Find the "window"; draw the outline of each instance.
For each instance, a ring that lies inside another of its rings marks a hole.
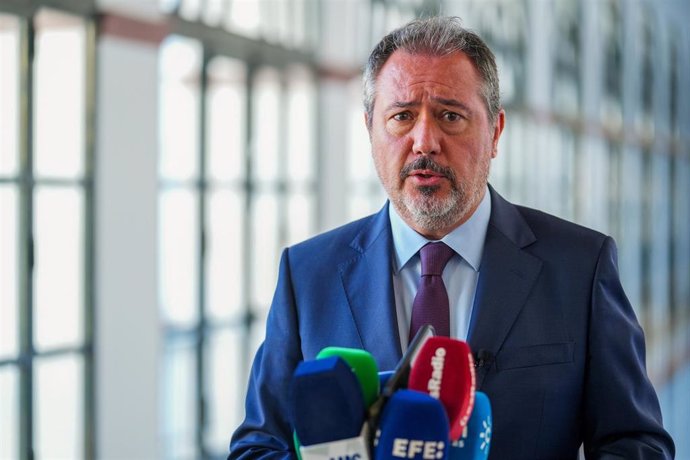
[[[240,424],[250,360],[264,336],[264,325],[276,282],[278,261],[282,248],[313,235],[317,222],[315,140],[314,128],[316,95],[311,69],[303,65],[274,66],[260,65],[221,54],[210,54],[201,41],[172,35],[161,47],[161,94],[160,245],[160,300],[166,333],[165,362],[163,368],[163,438],[168,458],[212,457],[226,454],[231,429]]]
[[[90,249],[92,229],[92,156],[89,139],[93,121],[87,117],[87,108],[91,100],[93,28],[88,20],[54,10],[39,9],[29,17],[0,15],[0,93],[2,100],[0,107],[0,243],[3,257],[0,273],[0,416],[0,458],[27,458],[32,454],[39,458],[83,458],[93,456],[92,433],[93,420],[92,301],[93,256]]]
[[[571,118],[580,114],[581,95],[581,75],[580,32],[581,22],[580,2],[571,1],[567,2],[553,2],[555,21],[553,29],[555,35],[553,52],[554,62],[552,97],[554,111]]]
[[[636,119],[637,126],[640,134],[643,139],[648,142],[654,134],[655,121],[654,118],[654,93],[656,72],[655,51],[654,35],[652,29],[652,17],[649,11],[645,11],[642,17],[641,32],[641,37],[642,49],[640,54],[641,64],[641,76],[639,104]]]
[[[622,104],[622,89],[623,81],[622,77],[623,53],[621,13],[619,4],[617,0],[611,0],[601,3],[600,18],[601,37],[604,44],[604,55],[603,59],[604,71],[604,91],[600,106],[601,118],[605,128],[615,131],[621,130],[623,121]]]

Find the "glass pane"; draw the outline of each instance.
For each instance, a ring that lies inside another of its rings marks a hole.
[[[557,25],[557,38],[554,42],[554,54],[555,58],[554,81],[552,91],[553,106],[557,108],[561,113],[568,115],[575,115],[579,112],[580,96],[580,83],[578,79],[578,72],[581,60],[580,55],[580,29],[581,25],[579,3],[575,2],[553,2]]]
[[[651,137],[654,133],[654,120],[655,76],[658,68],[655,62],[658,51],[652,24],[653,15],[649,14],[649,11],[644,11],[640,17],[641,23],[641,31],[640,29],[642,51],[640,52],[642,79],[640,86],[640,104],[638,104],[637,123],[641,135]]]
[[[209,337],[205,351],[207,375],[206,380],[206,393],[208,413],[208,420],[206,444],[213,453],[227,453],[229,435],[242,420],[244,411],[244,401],[246,376],[242,366],[246,358],[242,356],[244,350],[243,341],[244,332],[238,329],[216,333]]]
[[[208,245],[207,249],[208,265],[207,299],[209,317],[213,319],[220,319],[232,317],[241,313],[243,302],[246,298],[248,277],[243,274],[244,260],[244,224],[245,220],[244,193],[231,190],[216,190],[209,193],[208,216]]]
[[[178,340],[173,342],[169,342],[165,352],[163,368],[163,391],[161,404],[163,415],[163,450],[166,459],[189,459],[196,458],[195,436],[196,424],[196,367],[194,340]]]
[[[265,339],[267,315],[268,311],[258,311],[249,331],[250,337],[249,349],[247,351],[247,360],[248,366],[244,373],[250,372],[252,360],[258,349]]]
[[[261,26],[261,36],[269,42],[282,44],[284,46],[289,47],[290,43],[288,39],[289,29],[295,26],[294,24],[288,24],[292,18],[293,11],[292,8],[288,9],[288,5],[286,0],[273,0],[269,2],[257,2],[261,5],[259,10]]]
[[[292,36],[291,39],[293,44],[298,48],[308,48],[307,38],[309,33],[309,27],[312,25],[308,23],[307,17],[309,13],[309,9],[313,9],[317,6],[307,0],[292,0],[292,9],[293,13],[292,18],[292,23],[288,22],[286,23],[287,29]]]
[[[34,296],[35,304],[34,325],[35,339],[37,347],[43,349],[56,346],[77,345],[83,341],[83,303],[84,213],[83,192],[76,188],[60,188],[44,186],[37,186],[35,196],[34,222],[35,226],[35,241]]]
[[[34,390],[35,412],[35,425],[34,429],[36,458],[68,458],[73,459],[84,458],[83,447],[84,443],[83,396],[83,358],[75,355],[46,358],[38,358],[35,362],[35,386]]]
[[[261,21],[260,14],[260,2],[252,1],[232,1],[230,4],[230,15],[228,23],[229,28],[243,35],[257,38]]]
[[[160,53],[161,88],[160,99],[160,121],[161,125],[160,142],[161,159],[160,164],[160,172],[163,179],[188,180],[198,177],[199,121],[199,80],[201,60],[201,47],[197,41],[173,36],[163,42]]]
[[[261,310],[267,309],[271,302],[277,277],[279,228],[278,221],[278,200],[275,195],[267,193],[261,193],[256,196],[252,219],[252,259],[253,263],[252,278],[252,304]]]
[[[215,1],[205,1],[203,4],[203,10],[201,15],[204,22],[210,25],[219,25],[222,23],[224,10],[226,9],[225,2],[221,0],[217,0]]]
[[[690,237],[690,207],[687,200],[690,195],[690,158],[686,157],[678,157],[674,168],[675,180],[674,218],[674,256],[675,298],[677,302],[676,308],[690,312]]]
[[[36,16],[35,63],[35,97],[34,101],[35,117],[34,141],[35,171],[37,176],[79,177],[83,174],[85,107],[85,29],[82,20],[52,11],[43,10]]]
[[[287,133],[288,137],[288,178],[295,180],[301,180],[313,178],[315,172],[314,157],[314,126],[314,90],[310,75],[306,69],[295,69],[290,75],[290,80],[288,90],[288,115],[287,119],[288,127]]]
[[[562,195],[561,212],[560,216],[566,219],[573,220],[575,211],[574,176],[575,162],[577,149],[576,138],[572,131],[568,129],[563,129],[560,134],[561,138],[560,143],[560,154],[562,157],[559,187]]]
[[[0,368],[0,458],[5,459],[19,458],[19,393],[18,382],[19,374],[18,369],[12,366],[4,366]]]
[[[275,70],[266,68],[257,74],[255,85],[255,94],[253,118],[254,131],[253,136],[253,143],[254,147],[252,152],[253,164],[253,175],[260,180],[275,180],[278,175],[278,146],[283,144],[280,139],[279,130],[282,123],[280,102],[281,92],[279,76]]]
[[[202,0],[178,0],[179,8],[179,15],[183,18],[192,21],[194,21],[198,19],[201,13],[202,4],[201,6]]]
[[[18,195],[16,188],[12,186],[0,185],[0,254],[3,254],[0,258],[0,357],[4,357],[16,355],[18,351],[18,338],[17,334],[18,328],[18,278],[17,253],[18,241],[17,237],[18,217],[17,201]]]
[[[591,199],[592,196],[609,197],[610,179],[609,160],[610,156],[606,148],[607,144],[599,137],[588,137],[582,139],[583,147],[579,152],[577,179],[578,183],[577,191],[578,222],[605,233],[609,233],[608,222],[609,211],[607,199],[595,200]]]
[[[650,334],[662,334],[667,320],[667,308],[670,302],[670,253],[669,240],[672,210],[670,206],[671,200],[669,184],[671,183],[671,173],[669,156],[660,154],[652,154],[650,169],[650,208],[648,213],[650,218],[649,228],[651,233],[650,244],[650,299],[653,317],[655,322]]]
[[[602,40],[604,48],[604,92],[600,105],[601,121],[610,129],[616,130],[621,128],[623,119],[622,115],[622,76],[623,54],[621,20],[620,10],[616,1],[599,2],[599,11]]]
[[[315,197],[307,191],[301,191],[299,192],[290,194],[288,198],[288,208],[287,215],[290,216],[287,220],[288,232],[288,237],[286,245],[290,245],[295,244],[306,239],[313,234],[315,218]]]
[[[199,230],[197,192],[191,189],[171,189],[161,192],[160,211],[161,215],[160,226],[160,296],[164,320],[170,324],[183,327],[194,325],[199,315],[197,310]]]
[[[236,180],[245,177],[246,115],[246,97],[245,66],[242,62],[232,59],[219,57],[212,60],[209,65],[208,112],[208,175],[213,180]]]
[[[0,175],[12,175],[17,173],[18,167],[18,114],[19,82],[19,22],[16,18],[0,14],[0,61],[2,65],[0,69]]]
[[[642,197],[644,180],[643,171],[643,156],[639,150],[625,147],[621,159],[621,185],[621,216],[619,248],[619,265],[622,284],[631,303],[639,316],[642,306],[642,275],[643,221],[642,210],[643,206]]]
[[[347,137],[348,146],[347,150],[349,159],[348,170],[348,175],[351,180],[358,180],[365,179],[378,182],[378,179],[372,158],[368,132],[364,119],[364,109],[359,101],[360,83],[358,78],[350,83],[350,99],[352,102],[350,107],[349,116],[348,136]]]

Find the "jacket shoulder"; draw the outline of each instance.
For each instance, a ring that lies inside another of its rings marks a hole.
[[[588,260],[594,263],[606,248],[613,248],[614,254],[617,252],[615,243],[612,238],[598,231],[544,212],[524,206],[516,206],[517,210],[531,229],[536,239],[534,245],[530,248],[531,252],[545,259],[555,258],[560,260],[567,259],[571,261],[577,260],[584,262]]]

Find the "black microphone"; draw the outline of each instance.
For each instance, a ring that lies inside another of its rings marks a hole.
[[[423,345],[429,338],[435,336],[435,329],[429,324],[425,324],[418,330],[401,359],[396,366],[391,376],[387,377],[385,386],[383,387],[379,396],[369,408],[367,425],[369,425],[370,444],[373,448],[374,437],[375,431],[378,426],[382,411],[386,403],[395,392],[396,390],[406,388],[412,364]]]

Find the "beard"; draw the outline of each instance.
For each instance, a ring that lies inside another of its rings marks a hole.
[[[400,172],[398,186],[394,191],[386,184],[384,185],[392,202],[400,214],[414,222],[417,227],[429,233],[436,233],[455,226],[467,220],[480,201],[488,180],[490,164],[490,157],[481,157],[477,174],[468,181],[459,182],[454,171],[450,168],[439,165],[429,157],[423,156],[403,168]],[[439,196],[440,186],[416,186],[416,193],[404,190],[404,180],[415,170],[428,170],[444,176],[449,182],[450,192],[444,196]]]

